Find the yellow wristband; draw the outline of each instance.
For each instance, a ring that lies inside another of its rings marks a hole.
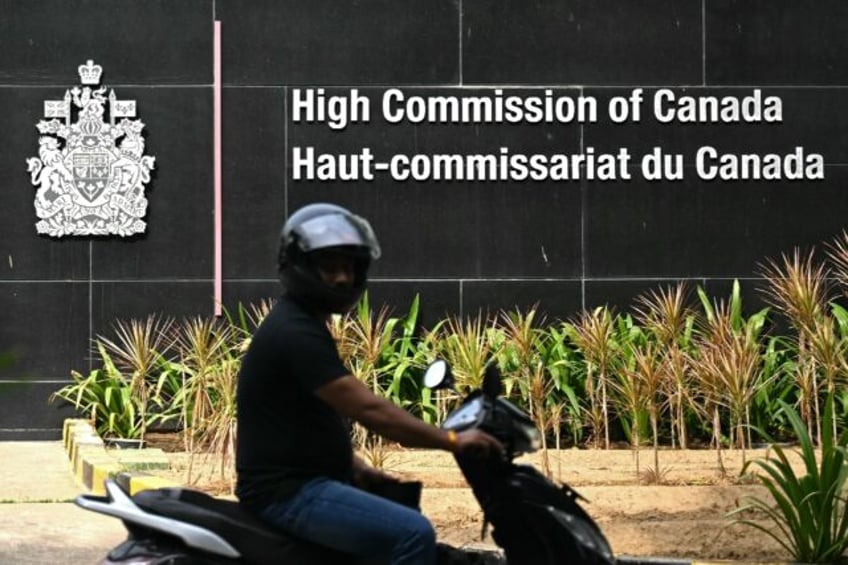
[[[447,435],[448,441],[450,445],[450,451],[455,452],[458,445],[458,440],[457,433],[453,430],[448,430]]]

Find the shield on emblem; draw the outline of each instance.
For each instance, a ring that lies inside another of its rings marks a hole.
[[[102,194],[108,185],[111,157],[108,153],[100,152],[75,152],[70,155],[72,163],[72,172],[77,192],[93,204]]]

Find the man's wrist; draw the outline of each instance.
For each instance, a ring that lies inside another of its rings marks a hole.
[[[458,445],[458,435],[456,431],[452,430],[447,430],[448,451],[455,453],[457,449]]]

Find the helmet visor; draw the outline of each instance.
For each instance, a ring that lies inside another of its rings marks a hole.
[[[293,230],[298,236],[298,244],[302,251],[307,253],[316,250],[340,246],[355,246],[367,248],[372,260],[380,257],[380,247],[375,235],[369,223],[363,218],[354,215],[330,214],[314,218],[302,223]]]

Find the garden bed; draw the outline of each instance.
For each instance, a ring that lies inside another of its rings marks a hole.
[[[755,561],[789,560],[790,556],[772,539],[751,527],[731,524],[724,515],[744,502],[746,495],[766,496],[765,490],[749,478],[739,478],[743,457],[740,451],[723,451],[724,474],[719,470],[715,450],[664,450],[660,452],[660,484],[650,484],[636,479],[634,454],[628,450],[575,450],[550,451],[549,459],[552,472],[567,482],[590,501],[586,508],[605,532],[616,555],[676,557],[695,560],[740,559]],[[481,543],[482,513],[449,454],[434,451],[392,449],[385,453],[385,470],[405,479],[424,481],[425,488],[422,499],[423,512],[434,522],[441,540],[458,545]],[[170,451],[171,470],[162,473],[176,481],[192,483],[194,487],[219,495],[227,493],[230,483],[221,477],[218,462],[196,458],[192,466],[192,479],[188,481],[189,457],[182,450],[182,443],[173,436],[148,437],[152,444]],[[643,471],[653,464],[651,451],[642,450],[641,467]],[[747,458],[766,456],[766,450],[748,450]],[[540,455],[536,454],[521,461],[541,465]],[[492,544],[491,536],[487,536],[482,543]]]

